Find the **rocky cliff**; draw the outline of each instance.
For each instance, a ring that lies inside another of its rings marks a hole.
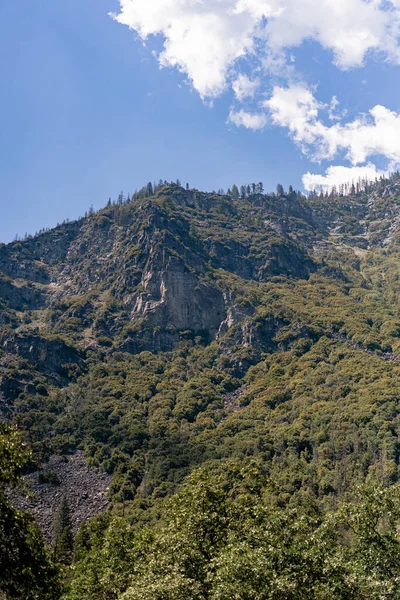
[[[18,313],[19,325],[16,329],[22,336],[34,330],[36,335],[63,334],[81,347],[115,346],[133,352],[145,349],[157,351],[171,349],[179,342],[181,333],[190,331],[209,340],[215,339],[230,307],[224,301],[224,290],[213,281],[213,275],[218,268],[246,279],[266,282],[271,276],[285,275],[304,278],[317,267],[305,243],[316,236],[311,210],[296,199],[281,199],[256,196],[250,208],[248,203],[179,188],[173,185],[163,188],[155,197],[137,201],[123,206],[111,206],[77,223],[69,223],[25,241],[0,247],[0,295],[6,307]],[[15,343],[5,340],[3,346],[6,353],[17,354],[27,359],[26,350],[18,350]]]

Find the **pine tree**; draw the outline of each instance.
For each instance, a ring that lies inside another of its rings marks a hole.
[[[54,556],[55,560],[63,564],[70,564],[72,560],[74,539],[73,538],[72,527],[68,502],[66,496],[64,495],[61,501],[53,523],[53,540]]]
[[[239,191],[238,187],[234,184],[233,183],[232,190],[232,197],[234,200],[238,200],[239,198]]]

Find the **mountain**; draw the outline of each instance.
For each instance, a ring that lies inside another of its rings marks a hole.
[[[133,499],[137,489],[145,496],[172,490],[194,465],[231,456],[261,453],[275,471],[296,471],[296,482],[287,483],[289,490],[309,485],[317,494],[338,493],[354,477],[398,478],[397,419],[399,320],[398,297],[398,245],[400,222],[400,182],[394,177],[347,197],[251,194],[242,199],[184,189],[175,184],[163,186],[151,197],[139,197],[122,205],[110,205],[96,213],[29,238],[0,246],[0,380],[2,419],[16,421],[45,456],[84,450],[90,462],[115,474],[113,493]]]
[[[115,474],[112,493],[118,499],[169,493],[195,465],[232,456],[261,454],[278,475],[288,474],[288,492],[306,485],[319,495],[340,493],[355,478],[398,479],[398,357],[400,326],[398,302],[398,246],[400,222],[400,181],[395,177],[346,197],[251,194],[241,199],[189,190],[172,183],[161,187],[154,195],[107,207],[84,218],[11,244],[0,246],[0,361],[1,419],[17,422],[45,457],[83,449],[91,463]]]
[[[68,497],[73,510],[74,532],[80,523],[104,508],[104,482],[108,482],[108,514],[125,514],[136,523],[152,521],[167,497],[176,494],[195,468],[206,468],[211,481],[234,466],[256,461],[274,487],[273,500],[281,507],[307,496],[321,507],[332,509],[354,493],[357,484],[392,486],[399,480],[400,376],[400,177],[360,185],[349,196],[245,193],[242,198],[181,188],[178,184],[160,185],[155,193],[137,193],[132,200],[108,206],[83,218],[0,247],[0,421],[17,424],[43,467],[38,484],[30,474],[37,499],[21,505],[33,508],[49,539],[52,516],[62,493]],[[88,593],[78,586],[77,598]],[[82,466],[82,451],[88,464]]]

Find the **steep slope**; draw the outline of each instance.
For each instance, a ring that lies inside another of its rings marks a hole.
[[[180,189],[176,186],[164,187],[156,197],[121,206],[111,206],[76,223],[70,223],[22,242],[0,247],[0,296],[4,302],[2,321],[10,324],[16,333],[11,340],[3,336],[6,352],[30,360],[24,347],[41,347],[42,362],[49,365],[49,334],[63,334],[63,340],[75,343],[81,348],[113,347],[135,353],[141,350],[163,351],[175,348],[183,332],[202,335],[208,340],[215,339],[231,308],[223,289],[214,285],[212,279],[215,269],[222,269],[247,279],[266,280],[269,276],[283,274],[305,277],[315,266],[296,239],[312,228],[304,220],[310,215],[294,200],[281,207],[275,198],[266,209],[260,200],[253,207],[247,203],[233,203],[229,199]],[[61,364],[51,364],[50,370],[59,373],[62,364],[73,362],[67,349],[58,348]],[[290,236],[290,219],[295,221],[297,235]],[[37,352],[32,362],[39,363]]]
[[[321,498],[342,495],[354,480],[397,481],[399,470],[399,347],[400,343],[398,225],[400,214],[400,183],[396,177],[348,197],[331,198],[256,194],[240,199],[184,189],[174,184],[162,187],[154,196],[107,207],[76,222],[63,225],[29,239],[0,247],[0,367],[1,419],[18,422],[42,456],[71,453],[80,447],[92,465],[104,467],[114,478],[110,493],[114,501],[154,499],[172,492],[194,466],[207,462],[210,468],[231,457],[261,456],[271,475],[291,494],[304,488]]]

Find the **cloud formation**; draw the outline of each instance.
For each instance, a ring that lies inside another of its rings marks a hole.
[[[221,94],[226,88],[228,70],[238,58],[253,51],[255,30],[258,20],[253,10],[241,9],[231,0],[151,0],[120,0],[121,10],[119,14],[114,16],[117,21],[130,27],[144,40],[151,36],[161,34],[164,38],[163,50],[158,57],[160,66],[176,67],[188,76],[193,86],[203,98],[207,97],[212,98]]]
[[[312,89],[300,83],[301,77],[296,72],[293,50],[307,41],[314,41],[330,53],[334,64],[341,70],[360,67],[371,54],[400,65],[400,0],[267,0],[150,0],[119,0],[120,12],[111,16],[117,21],[129,27],[144,41],[158,35],[163,45],[157,57],[160,66],[176,68],[185,75],[203,99],[212,99],[231,89],[235,98],[227,121],[233,125],[261,131],[268,124],[283,127],[309,158],[315,161],[340,159],[349,161],[353,169],[369,161],[363,171],[373,175],[378,172],[371,162],[376,154],[386,157],[388,165],[400,165],[400,115],[379,104],[350,122],[345,123],[346,112],[338,110],[338,100],[335,95],[329,105],[322,104],[316,98]],[[349,167],[331,167],[323,176],[305,174],[304,186],[326,185],[341,176],[350,177]],[[282,83],[271,90],[269,76],[272,72]]]
[[[373,181],[381,176],[387,176],[388,172],[378,170],[375,165],[370,163],[361,167],[332,166],[327,169],[325,175],[313,174],[309,172],[304,175],[302,179],[305,190],[309,191],[316,190],[329,191],[334,187],[338,188],[342,183],[356,183],[360,179],[366,179],[370,181]]]
[[[249,98],[253,98],[256,92],[260,85],[260,81],[257,79],[253,80],[249,79],[246,75],[239,74],[238,78],[232,83],[232,88],[235,94],[235,97],[241,102]]]
[[[151,0],[120,0],[120,13],[113,15],[117,21],[130,27],[144,40],[151,36],[162,35],[164,40],[163,51],[157,56],[161,66],[176,67],[188,76],[194,87],[202,97],[216,97],[224,91],[232,75],[232,69],[238,59],[256,52],[258,57],[276,55],[299,46],[306,40],[313,40],[332,53],[335,64],[342,69],[361,66],[367,53],[377,51],[396,63],[400,62],[398,35],[400,23],[400,8],[398,0],[274,0]]]
[[[249,112],[242,109],[238,111],[231,110],[229,115],[228,122],[232,123],[238,127],[242,126],[246,128],[254,130],[254,131],[263,129],[267,125],[268,119],[267,114],[260,112]]]
[[[389,110],[383,106],[377,105],[369,111],[368,115],[362,115],[356,119],[343,125],[339,121],[333,125],[325,125],[320,115],[323,110],[331,111],[331,106],[328,107],[318,102],[311,91],[302,85],[294,85],[286,88],[280,87],[275,87],[269,100],[264,102],[265,108],[269,110],[272,121],[275,125],[287,128],[293,139],[301,146],[302,150],[316,160],[333,160],[340,150],[345,152],[345,158],[355,165],[361,164],[374,155],[383,155],[392,163],[400,163],[400,114]]]

